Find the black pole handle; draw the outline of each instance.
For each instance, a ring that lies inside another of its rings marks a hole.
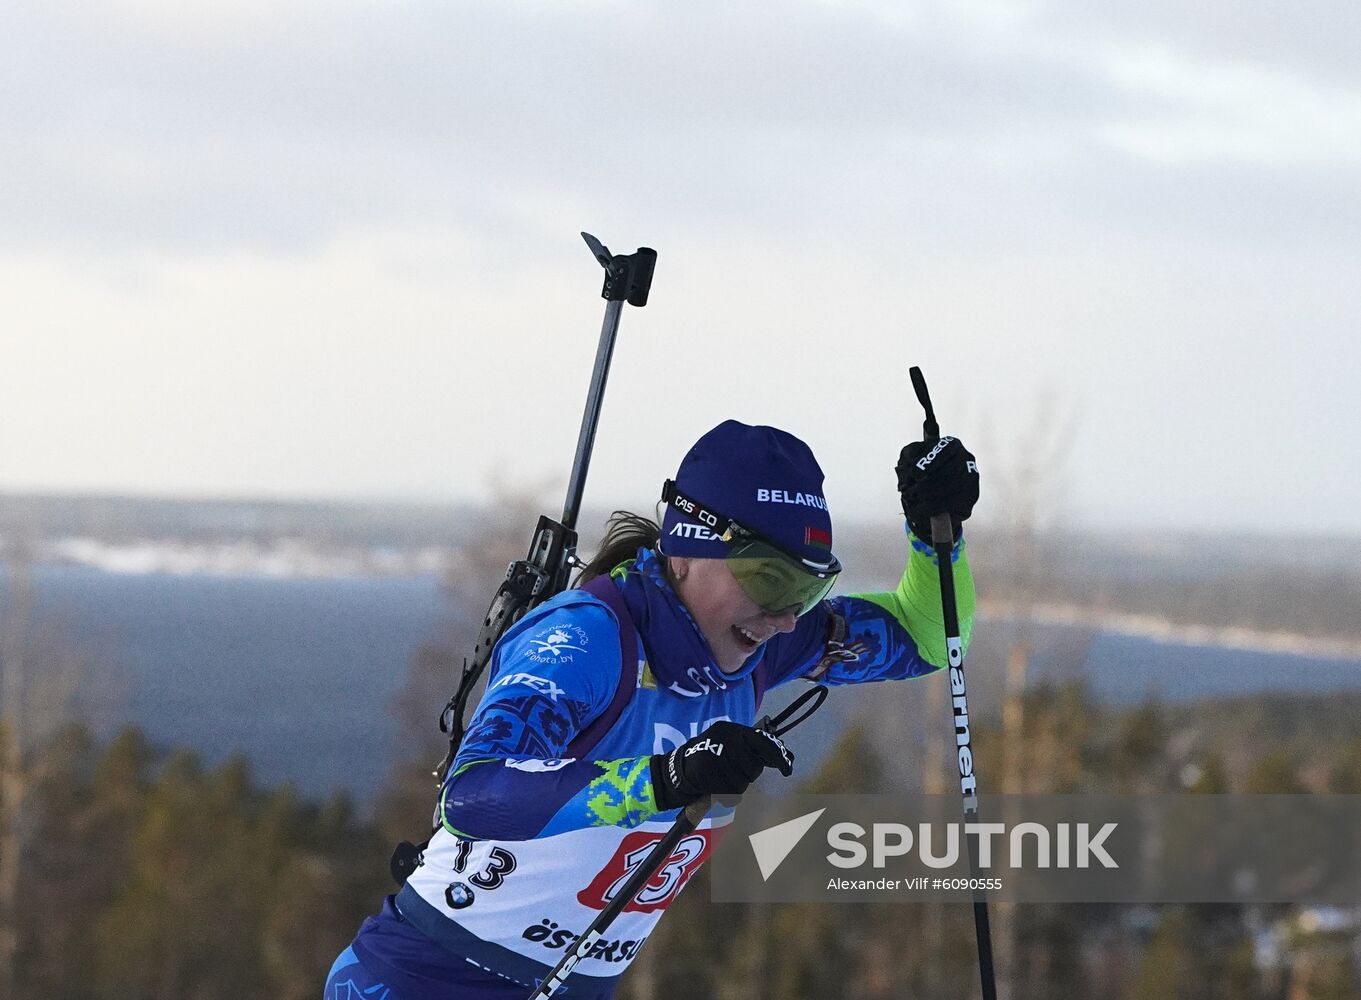
[[[829,695],[829,689],[824,685],[819,684],[804,692],[774,717],[764,716],[756,724],[756,728],[763,730],[777,736],[782,736],[803,722],[818,710]]]
[[[909,373],[916,395],[925,412],[923,431],[924,440],[931,442],[939,439],[940,433],[923,374],[919,366],[912,366]]]

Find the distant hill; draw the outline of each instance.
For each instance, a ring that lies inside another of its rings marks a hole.
[[[150,539],[171,539],[184,542],[235,539],[301,538],[345,544],[389,546],[461,545],[470,539],[488,513],[485,509],[432,505],[365,504],[316,501],[200,500],[106,496],[49,496],[0,494],[0,536],[40,539],[79,536],[110,543]]]
[[[1068,616],[1109,622],[1112,614],[1145,616],[1169,624],[1240,628],[1292,635],[1361,641],[1361,538],[1175,534],[1149,531],[1048,533],[1029,538],[970,525],[970,556],[982,600],[994,615],[1025,618],[1033,604],[1045,604]],[[522,533],[527,547],[536,514],[560,512],[553,499],[514,496],[497,505],[424,505],[306,501],[77,497],[0,494],[0,545],[24,539],[37,548],[34,560],[85,561],[78,553],[118,545],[255,546],[240,558],[268,560],[288,571],[289,554],[279,552],[285,544],[305,556],[291,561],[298,566],[327,565],[326,556],[342,553],[356,572],[381,572],[383,566],[415,567],[409,571],[438,571],[441,560],[429,557],[430,550],[474,547],[489,536]],[[846,591],[882,589],[893,585],[901,571],[905,543],[892,521],[881,526],[842,521],[838,526],[836,547],[847,569],[841,584]],[[607,511],[593,508],[580,516],[583,552],[592,550]],[[182,565],[233,566],[239,553],[182,559]],[[52,543],[66,539],[66,548],[56,552]],[[381,551],[384,558],[371,558],[365,550]]]

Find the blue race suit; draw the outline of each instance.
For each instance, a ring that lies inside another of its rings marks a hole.
[[[371,987],[395,1000],[447,997],[515,997],[528,995],[675,820],[678,810],[659,812],[650,782],[649,757],[668,751],[721,719],[753,724],[763,691],[804,676],[832,685],[922,676],[946,664],[935,554],[910,534],[912,552],[896,591],[831,598],[797,620],[794,630],[768,639],[735,674],[718,669],[701,633],[668,582],[657,554],[646,548],[598,584],[617,588],[607,601],[580,589],[563,592],[530,613],[505,634],[492,655],[488,686],[442,788],[435,831],[419,865],[400,892],[363,925],[351,948]],[[717,804],[576,967],[562,996],[607,998],[661,915],[705,859],[733,815]],[[962,637],[967,644],[975,601],[963,540],[953,552]]]

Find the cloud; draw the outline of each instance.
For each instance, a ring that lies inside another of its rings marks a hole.
[[[1361,163],[1361,88],[1318,84],[1289,73],[1241,64],[1191,60],[1162,48],[1114,52],[1105,62],[1112,79],[1132,94],[1142,97],[1146,112],[1103,126],[1100,134],[1116,148],[1163,165],[1244,164],[1275,168],[1304,167],[1354,168]]]
[[[314,253],[350,231],[444,226],[519,254],[570,219],[676,219],[691,234],[719,227],[744,239],[779,232],[790,238],[891,224],[934,246],[985,238],[1022,253],[1042,220],[1058,216],[1086,226],[1096,190],[1101,225],[1146,226],[1148,201],[1175,205],[1218,188],[1215,172],[1230,171],[1226,188],[1251,184],[1243,170],[1268,171],[1276,200],[1348,199],[1361,101],[1352,83],[1315,80],[1297,66],[1237,63],[1194,16],[1138,20],[1122,7],[1104,21],[1066,6],[1009,3],[811,4],[759,7],[517,3],[494,7],[403,3],[194,5],[138,2],[84,7],[21,3],[0,47],[8,91],[22,95],[0,112],[0,127],[17,139],[0,150],[0,208],[9,220],[0,247],[208,253],[256,248],[269,252]],[[1161,224],[1216,231],[1216,212],[1157,212]],[[1272,21],[1237,18],[1238,35],[1278,30]]]
[[[1361,35],[1361,8],[1348,0],[1312,0],[1297,4],[1246,4],[1225,0],[1205,0],[1189,4],[1176,0],[1112,0],[1096,5],[1077,0],[1048,0],[1033,7],[1033,22],[1043,30],[1100,45],[1116,43],[1134,50],[1165,48],[1197,61],[1259,68],[1263,72],[1311,80],[1321,85],[1355,87],[1361,79],[1356,51]]]
[[[1068,118],[1094,115],[1107,99],[1064,66],[1001,51],[974,53],[949,23],[891,27],[838,10],[792,7],[780,18],[750,9],[640,7],[583,16],[577,7],[284,6],[272,21],[251,8],[203,22],[156,3],[60,15],[29,5],[4,55],[26,99],[10,107],[4,126],[24,140],[6,152],[0,205],[14,221],[5,238],[11,246],[69,244],[174,248],[318,246],[348,226],[440,222],[489,232],[526,222],[515,205],[563,196],[601,214],[618,202],[646,198],[654,210],[761,225],[814,211],[827,190],[858,194],[861,211],[877,211],[873,187],[892,188],[936,158],[958,159],[971,149],[1019,151]]]
[[[907,363],[927,363],[939,409],[965,437],[1024,409],[1045,384],[1085,414],[1075,466],[1081,509],[1258,520],[1257,450],[1289,455],[1293,429],[1259,403],[1275,391],[1320,425],[1318,448],[1340,452],[1360,430],[1339,373],[1354,369],[1361,193],[1356,184],[1359,69],[1325,28],[1332,5],[1318,0],[1284,18],[1245,9],[1222,21],[1175,5],[967,2],[744,5],[577,2],[179,5],[158,0],[82,5],[15,2],[0,40],[0,130],[0,313],[21,351],[0,368],[0,462],[6,485],[442,496],[477,491],[490,467],[562,472],[599,323],[598,270],[574,233],[589,227],[619,252],[648,242],[661,252],[652,306],[627,316],[591,488],[623,498],[663,475],[699,432],[726,416],[785,424],[814,442],[839,508],[883,509],[886,486],[872,475],[920,423],[903,391]],[[1361,498],[1300,457],[1291,480],[1334,522],[1353,523]],[[505,418],[498,401],[528,392],[553,399],[554,419]],[[1336,10],[1344,39],[1356,17]],[[1303,330],[1309,352],[1288,345]]]

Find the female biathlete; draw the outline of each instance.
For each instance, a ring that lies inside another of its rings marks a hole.
[[[979,497],[975,459],[956,438],[904,447],[896,470],[909,539],[907,567],[895,591],[828,598],[841,566],[831,550],[832,526],[823,491],[823,473],[807,445],[785,431],[727,421],[702,436],[664,487],[662,525],[631,515],[615,514],[598,555],[583,571],[577,586],[535,608],[505,634],[493,652],[488,686],[441,788],[436,831],[406,884],[367,920],[330,971],[325,1000],[517,1000],[528,995],[674,821],[679,809],[705,794],[739,794],[768,767],[790,776],[794,757],[779,738],[752,727],[765,692],[799,677],[831,685],[918,677],[946,665],[935,554],[927,541],[931,515],[949,513],[956,523],[955,576],[962,636],[968,639],[975,597],[960,526]],[[708,856],[714,831],[730,822],[732,812],[716,804],[573,971],[561,996],[606,999],[666,908]]]

